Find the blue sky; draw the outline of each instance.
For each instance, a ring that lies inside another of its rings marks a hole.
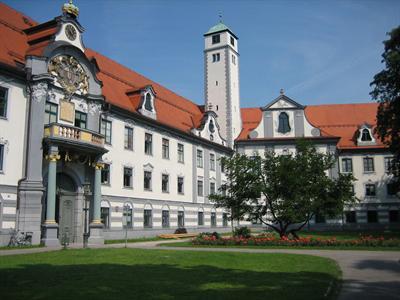
[[[203,46],[203,33],[218,22],[218,13],[222,13],[224,22],[239,38],[241,106],[246,107],[263,106],[278,96],[280,88],[284,89],[286,95],[305,105],[332,103],[369,102],[370,83],[374,75],[382,69],[381,56],[386,33],[400,24],[400,0],[318,1],[248,1],[231,0],[227,1],[163,0],[132,1],[124,0],[75,0],[74,2],[80,9],[79,21],[86,29],[84,36],[85,45],[152,79],[199,104],[203,104]],[[40,22],[46,21],[60,14],[64,0],[8,0],[4,2]]]

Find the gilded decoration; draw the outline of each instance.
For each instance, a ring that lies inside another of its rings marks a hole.
[[[60,100],[60,120],[63,120],[72,123],[74,122],[75,114],[75,107],[74,103],[64,100]]]
[[[69,101],[74,93],[79,92],[83,95],[87,94],[89,88],[88,77],[84,69],[79,63],[73,56],[65,55],[60,55],[53,58],[49,63],[48,69],[49,73],[53,75],[64,90],[65,99]]]

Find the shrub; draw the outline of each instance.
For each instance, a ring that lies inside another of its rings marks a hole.
[[[362,236],[356,239],[348,240],[338,240],[334,237],[325,239],[310,237],[302,237],[298,239],[290,239],[286,237],[281,238],[273,234],[262,234],[262,235],[246,238],[242,236],[226,237],[217,239],[212,235],[207,235],[199,236],[191,241],[196,245],[211,245],[234,246],[234,245],[245,246],[249,245],[254,246],[278,246],[291,247],[289,246],[302,247],[400,247],[400,239],[394,238],[385,239],[384,237]]]
[[[186,228],[177,228],[174,233],[175,234],[186,234],[187,232]]]
[[[233,233],[233,236],[236,237],[250,238],[251,236],[251,232],[249,228],[247,227],[236,227]]]
[[[200,233],[197,237],[199,238],[210,237],[215,237],[215,239],[220,239],[221,237],[221,235],[217,232],[204,232]]]

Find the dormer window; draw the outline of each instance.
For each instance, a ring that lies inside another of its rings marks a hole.
[[[370,125],[366,124],[365,124],[359,128],[358,133],[357,143],[360,145],[368,145],[375,144],[375,139],[372,134],[372,129]]]
[[[365,128],[365,129],[362,130],[361,141],[365,142],[372,141],[372,139],[371,135],[370,130]]]
[[[151,112],[153,111],[152,101],[152,97],[150,92],[149,92],[145,94],[145,103],[144,105],[145,109]]]
[[[155,93],[152,87],[150,86],[146,86],[146,87],[139,90],[140,92],[141,102],[139,111],[141,114],[151,118],[156,119],[156,108],[154,104],[155,104]]]
[[[278,132],[284,134],[290,132],[291,130],[289,123],[289,117],[287,113],[283,112],[281,114],[280,112],[279,119]]]

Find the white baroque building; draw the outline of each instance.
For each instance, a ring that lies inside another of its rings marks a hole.
[[[397,226],[399,221],[399,201],[391,189],[388,171],[392,156],[373,133],[377,104],[364,104],[304,106],[281,93],[278,98],[261,108],[240,109],[238,37],[221,22],[204,34],[205,106],[200,106],[83,45],[83,28],[78,21],[78,9],[72,4],[64,4],[62,15],[41,24],[5,5],[0,3],[0,35],[2,42],[0,49],[0,244],[7,244],[11,228],[33,233],[33,244],[57,245],[66,237],[72,242],[82,242],[84,233],[88,233],[90,243],[102,243],[104,239],[122,238],[127,227],[129,237],[152,235],[185,227],[192,232],[228,228],[228,213],[221,209],[215,209],[208,199],[208,195],[217,191],[226,178],[219,159],[236,151],[249,155],[262,154],[266,149],[281,153],[294,151],[296,138],[301,137],[313,141],[320,151],[337,154],[337,166],[330,171],[330,176],[337,176],[338,172],[352,172],[357,179],[354,190],[361,203],[344,211],[342,220],[326,220],[320,215],[311,226],[349,226],[355,228],[369,226]]]

